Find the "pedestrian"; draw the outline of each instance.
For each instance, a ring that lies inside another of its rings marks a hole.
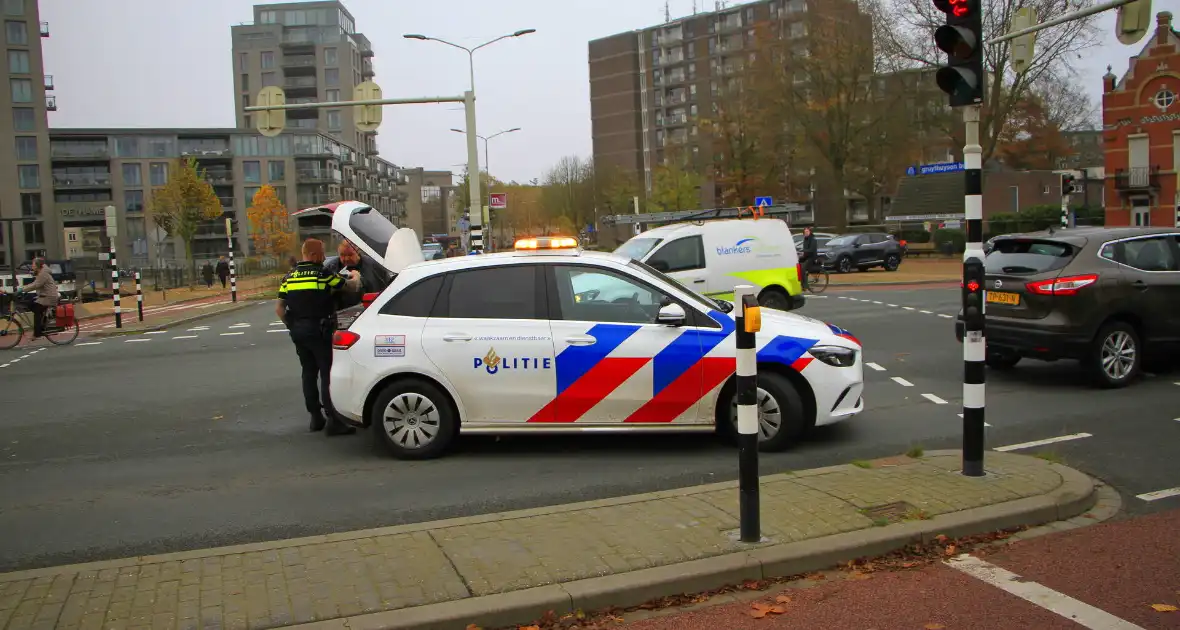
[[[56,306],[60,296],[57,285],[53,278],[51,271],[43,258],[38,257],[33,260],[32,269],[34,280],[23,287],[23,291],[34,296],[30,306],[34,316],[34,339],[45,335],[45,324],[47,312]]]
[[[338,255],[327,259],[324,264],[324,268],[328,273],[335,274],[352,270],[360,273],[360,286],[356,292],[341,292],[336,300],[338,309],[347,308],[361,303],[362,298],[365,293],[380,293],[393,281],[388,271],[373,261],[362,255],[355,245],[348,241],[342,241],[337,248]]]
[[[290,256],[288,260],[288,264],[291,270],[295,269],[298,263],[298,259],[294,256]]]
[[[336,324],[334,301],[335,294],[344,291],[356,292],[360,284],[360,272],[350,270],[347,281],[344,276],[330,273],[324,269],[325,255],[323,242],[311,237],[302,244],[302,260],[284,279],[279,289],[276,313],[287,328],[295,347],[302,371],[302,388],[306,408],[310,416],[310,431],[325,430],[326,435],[342,435],[355,433],[355,429],[344,425],[336,415],[330,399],[329,385],[333,350],[331,343]]]
[[[818,245],[810,227],[804,227],[804,237],[802,241],[801,263],[802,275],[800,279],[802,288],[808,290],[808,277],[818,255]]]
[[[214,269],[210,261],[206,261],[201,270],[203,282],[206,284],[207,288],[211,289],[213,285]]]
[[[223,290],[227,287],[227,282],[230,272],[229,264],[225,256],[221,256],[216,267],[216,274],[220,280]]]

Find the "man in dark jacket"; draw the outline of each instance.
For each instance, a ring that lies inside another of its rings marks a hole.
[[[230,270],[228,261],[225,257],[221,257],[216,266],[216,273],[224,289],[226,288],[228,279],[230,274]]]
[[[803,271],[802,278],[800,278],[801,284],[805,291],[808,287],[808,279],[809,273],[816,261],[818,254],[818,245],[810,227],[805,227],[800,256],[801,268]]]
[[[343,241],[338,248],[338,256],[328,258],[324,263],[324,270],[331,274],[336,274],[349,271],[357,271],[360,275],[360,288],[356,291],[344,291],[339,294],[336,302],[338,310],[351,307],[361,303],[362,297],[365,293],[378,293],[384,290],[392,281],[389,273],[376,262],[362,256],[357,248],[348,241]]]

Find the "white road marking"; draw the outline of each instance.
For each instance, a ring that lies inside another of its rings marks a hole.
[[[0,368],[5,368],[9,366],[11,364],[6,363],[4,364],[0,364]]]
[[[246,333],[242,332],[229,332],[225,333],[221,333],[220,336],[244,335]]]
[[[905,306],[901,308],[910,311],[912,311],[917,310],[913,307]]]
[[[931,311],[927,310],[920,310],[919,312],[923,314],[933,314]]]
[[[1019,575],[965,553],[953,559],[945,561],[946,565],[1031,603],[1092,630],[1145,630],[1140,626],[1136,625],[1090,605],[1032,581],[1027,581]]]
[[[88,346],[99,345],[103,342],[86,342],[84,343],[80,343],[74,344],[76,348],[77,347]]]
[[[284,328],[280,328],[282,329],[272,329],[265,332],[272,333],[280,332],[278,333],[287,332],[288,332],[288,329]]]
[[[934,403],[940,405],[947,404],[949,402],[933,394],[927,393],[923,393],[922,396],[927,399]]]
[[[249,327],[252,325],[248,323],[238,323],[230,326],[228,328],[232,329],[237,328],[244,328]]]
[[[1090,433],[1077,433],[1034,441],[998,447],[993,450],[1004,452],[1024,449],[1056,443],[1092,437]]]
[[[953,317],[951,315],[943,314],[939,313],[938,316],[943,318],[947,318],[949,319]]]
[[[1136,495],[1136,498],[1146,501],[1153,501],[1166,498],[1180,496],[1180,487],[1173,488]]]
[[[10,361],[10,364],[14,364],[20,362],[21,360],[22,359],[18,358]]]
[[[151,339],[129,339],[124,342],[125,343],[147,342],[151,341]]]
[[[148,335],[165,334],[169,331],[164,330],[160,330],[158,331],[148,331],[143,333],[143,334]]]
[[[866,362],[865,365],[876,371],[886,371],[886,369],[878,364],[873,362]]]
[[[844,296],[838,296],[839,299],[851,299],[851,298]]]
[[[207,330],[210,328],[207,326],[200,326],[192,328],[186,330],[186,332],[200,331]]]
[[[281,321],[270,322],[269,326],[278,326],[283,325],[283,322]]]
[[[897,308],[899,306],[896,304],[885,304],[889,307]]]
[[[872,303],[879,305],[884,304],[880,301],[877,301],[873,300]]]
[[[905,379],[900,377],[892,377],[892,380],[901,385],[905,387],[914,387],[913,383],[912,383]]]
[[[172,338],[173,340],[184,339],[192,339],[200,337],[197,335],[186,335],[184,336],[176,336]]]
[[[807,297],[809,298],[807,299],[827,299],[831,296],[821,295],[812,295]]]

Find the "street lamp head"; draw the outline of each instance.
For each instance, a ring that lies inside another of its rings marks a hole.
[[[454,128],[452,128],[451,131],[459,133],[466,133],[465,131],[460,129]]]
[[[532,28],[527,29],[519,30],[513,33],[512,37],[518,37],[536,32],[536,29]]]
[[[519,131],[522,129],[519,127],[515,127],[517,128],[511,128],[504,132],[506,133]]]
[[[404,34],[403,37],[407,39],[428,40],[429,38],[423,35],[419,34]]]

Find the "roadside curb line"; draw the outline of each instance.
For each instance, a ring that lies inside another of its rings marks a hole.
[[[240,299],[238,303],[224,309],[202,313],[177,320],[140,329],[132,330],[120,330],[116,329],[102,330],[86,333],[88,337],[104,338],[135,335],[153,331],[166,330],[171,327],[183,325],[212,317],[234,312],[259,303],[257,300],[244,300]]]
[[[629,572],[471,598],[291,626],[303,630],[447,630],[473,623],[488,628],[528,623],[552,611],[559,615],[578,610],[589,611],[638,605],[659,597],[705,591],[731,584],[823,570],[858,558],[884,555],[913,543],[928,542],[940,535],[956,538],[1022,526],[1064,521],[1084,514],[1097,504],[1099,482],[1074,469],[1054,463],[1049,466],[1061,476],[1062,484],[1047,494],[941,515],[925,521],[913,521],[834,535],[805,541],[760,547],[746,551]],[[926,456],[957,455],[958,450],[930,451]]]

